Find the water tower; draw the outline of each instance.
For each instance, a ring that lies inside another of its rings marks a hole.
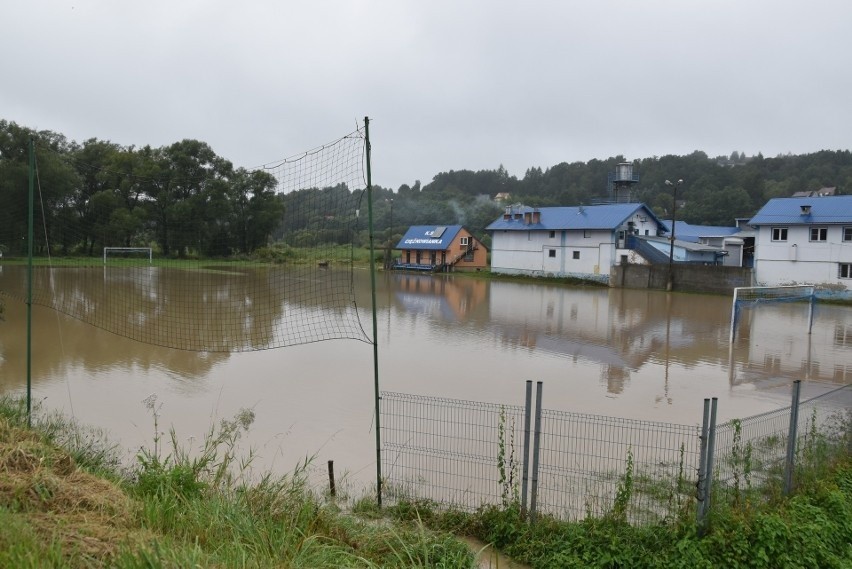
[[[638,173],[634,173],[633,167],[633,163],[627,162],[623,162],[616,165],[616,171],[608,173],[608,186],[610,194],[610,200],[614,203],[632,203],[632,187],[639,182],[639,178]]]

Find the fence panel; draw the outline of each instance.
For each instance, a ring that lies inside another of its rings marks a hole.
[[[382,470],[385,477],[385,495],[391,500],[399,498],[428,500],[473,511],[481,505],[506,503],[519,498],[522,447],[524,407],[383,392],[381,396],[382,431]]]
[[[701,440],[699,427],[548,410],[542,410],[536,511],[563,520],[610,516],[637,524],[649,524],[689,514],[694,509]],[[382,393],[382,465],[385,476],[385,495],[389,498],[423,499],[468,510],[487,504],[501,505],[520,501],[525,407],[503,405],[394,393]],[[726,504],[737,508],[767,500],[781,494],[791,413],[789,407],[722,424],[716,427],[711,507]],[[817,474],[837,456],[852,452],[852,384],[799,403],[794,481]]]
[[[636,523],[652,523],[665,518],[673,518],[693,507],[699,458],[698,427],[547,410],[543,414],[538,510],[564,520],[578,520],[588,516],[597,517],[610,516]]]
[[[735,419],[717,427],[716,440],[716,464],[714,470],[714,501],[723,501],[734,507],[745,506],[779,496],[783,490],[783,478],[790,423],[791,407],[776,410],[743,419]],[[831,457],[848,451],[852,432],[852,385],[848,385],[800,403],[798,416],[796,450],[794,459],[794,487],[796,478],[829,465]]]

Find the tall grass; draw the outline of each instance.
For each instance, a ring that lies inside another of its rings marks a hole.
[[[293,568],[352,567],[473,567],[473,553],[461,542],[421,524],[391,525],[361,520],[322,500],[307,484],[306,461],[284,476],[265,474],[256,479],[248,474],[253,454],[240,454],[238,442],[255,417],[246,410],[211,427],[199,448],[184,448],[172,429],[167,437],[159,435],[159,405],[155,398],[146,401],[156,428],[152,446],[139,452],[133,465],[119,467],[112,454],[118,447],[94,445],[79,426],[36,411],[33,431],[26,429],[26,412],[20,400],[0,397],[0,477],[0,567],[115,567],[119,568],[194,567],[289,567]],[[60,442],[80,443],[72,453],[62,448]]]

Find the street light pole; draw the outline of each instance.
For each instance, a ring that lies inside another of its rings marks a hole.
[[[386,250],[385,261],[385,268],[388,269],[392,266],[393,234],[393,198],[387,198],[385,201],[389,203],[390,215],[388,233]]]
[[[664,184],[673,188],[672,215],[670,241],[670,249],[668,273],[667,291],[673,290],[673,261],[675,237],[676,209],[676,199],[678,187],[683,183],[683,179],[679,179],[674,183],[667,179]]]

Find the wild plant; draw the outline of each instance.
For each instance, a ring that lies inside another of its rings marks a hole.
[[[515,456],[515,427],[514,416],[508,422],[505,409],[501,406],[498,423],[498,448],[497,461],[499,481],[499,485],[501,492],[501,499],[503,507],[508,507],[512,504],[519,503],[520,494],[517,478],[517,462]],[[507,421],[509,433],[507,442]]]
[[[612,509],[609,516],[612,521],[623,523],[627,521],[627,510],[633,495],[634,487],[634,458],[632,448],[628,448],[625,471],[620,480],[617,489]]]
[[[205,488],[229,489],[237,482],[232,468],[238,466],[236,475],[241,476],[246,473],[254,456],[252,451],[237,464],[237,442],[243,433],[249,429],[255,418],[254,411],[242,409],[231,419],[222,419],[219,424],[211,426],[198,452],[179,443],[174,427],[169,430],[171,450],[165,457],[162,440],[163,434],[159,429],[159,420],[162,404],[158,404],[156,394],[142,401],[153,415],[154,427],[153,449],[142,448],[137,455],[138,469],[136,476],[136,487],[141,494],[173,493],[185,497],[199,496]]]

